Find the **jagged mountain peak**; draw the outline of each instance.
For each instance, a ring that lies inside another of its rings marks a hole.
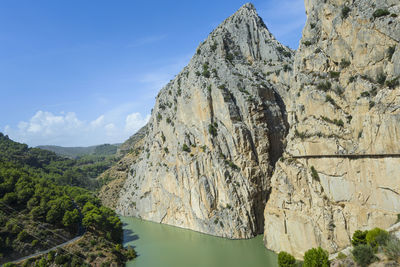
[[[232,15],[222,22],[208,37],[205,41],[213,41],[214,44],[222,41],[225,48],[232,48],[231,45],[236,45],[239,51],[236,51],[236,55],[240,51],[245,57],[249,57],[253,60],[268,60],[271,58],[271,54],[276,54],[267,50],[279,48],[282,51],[293,52],[288,48],[279,43],[270,32],[260,16],[258,14],[253,4],[247,3]],[[273,60],[277,58],[272,55]]]
[[[160,91],[148,125],[148,133],[145,138],[142,153],[136,163],[132,165],[116,209],[122,214],[136,216],[145,219],[193,229],[198,231],[232,238],[251,237],[263,231],[262,208],[265,204],[272,167],[284,148],[283,140],[287,130],[286,115],[279,92],[287,92],[294,52],[274,39],[251,4],[246,4],[233,15],[223,22],[201,43],[192,59],[176,78],[169,83]]]
[[[249,2],[245,4],[238,10],[246,9],[253,10],[255,10],[255,6],[250,2]]]
[[[247,3],[231,16],[225,20],[198,46],[197,51],[192,60],[191,64],[200,64],[209,63],[215,61],[220,65],[221,60],[227,60],[234,65],[241,64],[247,65],[248,64],[260,63],[265,64],[269,61],[269,66],[276,65],[282,65],[281,63],[287,63],[294,55],[294,51],[278,42],[275,38],[269,31],[262,19],[258,14],[253,4]]]

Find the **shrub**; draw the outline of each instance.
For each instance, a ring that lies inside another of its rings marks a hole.
[[[310,137],[310,135],[308,133],[304,132],[299,132],[296,128],[295,130],[295,136],[300,138],[303,139]]]
[[[376,81],[376,82],[380,84],[380,85],[384,85],[385,82],[387,77],[385,74],[381,73],[377,76]]]
[[[351,62],[345,59],[341,59],[340,66],[340,67],[345,68],[351,65]]]
[[[127,249],[125,256],[126,256],[128,260],[134,260],[132,259],[136,258],[137,254],[136,256],[136,252],[133,247],[129,246]]]
[[[233,54],[229,53],[226,55],[226,60],[229,60],[227,61],[232,62],[234,58]]]
[[[285,64],[283,67],[283,71],[285,72],[290,71],[292,71],[292,69],[289,65]]]
[[[322,82],[317,85],[317,89],[320,90],[321,90],[325,92],[331,89],[332,84],[328,81],[324,82]]]
[[[375,228],[367,232],[366,238],[367,244],[368,244],[372,247],[375,248],[379,246],[385,246],[388,241],[389,237],[389,233],[386,231],[382,229],[378,228]]]
[[[388,241],[385,247],[384,248],[384,252],[387,257],[392,260],[399,261],[400,259],[400,240],[398,239],[394,236],[390,236]]]
[[[333,78],[339,78],[340,76],[340,72],[330,71],[330,77]]]
[[[336,86],[335,91],[338,95],[343,95],[344,91],[344,89],[342,87],[338,86]]]
[[[329,95],[326,95],[325,101],[330,103],[334,106],[337,107],[337,105],[333,98]]]
[[[349,7],[345,6],[342,8],[341,15],[342,13],[342,19],[346,19],[347,18],[349,13],[350,13],[351,9]]]
[[[25,230],[23,230],[18,234],[17,239],[22,242],[26,242],[30,241],[31,237]]]
[[[395,51],[395,46],[392,46],[387,49],[387,51],[389,60],[390,62]]]
[[[314,167],[312,165],[311,168],[311,175],[313,179],[313,180],[320,181],[320,179],[318,173]]]
[[[167,155],[169,152],[168,148],[166,147],[165,146],[164,150]]]
[[[216,69],[214,69],[216,68],[212,69],[212,74],[213,72],[214,76],[218,78],[218,73]]]
[[[217,133],[217,129],[215,125],[211,124],[210,123],[208,129],[209,133],[213,136],[215,136],[219,133]]]
[[[230,160],[226,160],[224,161],[226,165],[230,166],[232,169],[236,170],[240,169],[239,168],[235,163]]]
[[[341,259],[339,260],[346,259],[347,258],[347,254],[346,256],[343,252],[339,252],[337,256],[337,259]]]
[[[335,119],[334,119],[333,123],[338,126],[341,127],[345,126],[344,125],[344,123],[342,119],[339,120]]]
[[[162,116],[159,112],[157,115],[157,121],[160,122],[162,118]]]
[[[369,109],[373,108],[374,107],[376,103],[373,101],[369,101]]]
[[[329,253],[320,247],[316,248],[313,248],[307,251],[304,256],[304,260],[303,267],[328,267],[330,266],[329,257]]]
[[[363,97],[369,97],[370,95],[371,94],[367,91],[365,91],[360,94],[362,98]]]
[[[278,266],[281,267],[295,267],[296,265],[296,261],[294,257],[290,254],[286,252],[283,251],[278,254]]]
[[[215,52],[215,51],[217,48],[217,44],[215,41],[210,47],[213,52]]]
[[[67,256],[63,255],[59,255],[55,257],[55,263],[59,265],[63,265],[63,264],[68,262],[68,260],[69,260]]]
[[[358,265],[363,266],[361,267],[367,266],[373,262],[375,258],[375,256],[372,248],[368,245],[359,245],[355,247],[352,252],[354,259]]]
[[[388,10],[384,9],[378,9],[373,13],[373,17],[376,18],[388,15],[391,13]]]
[[[357,230],[353,233],[351,244],[355,247],[361,245],[366,245],[367,243],[366,236],[368,232],[369,231],[365,231]]]
[[[182,150],[186,152],[190,152],[191,151],[189,147],[185,144],[183,144],[182,149]]]
[[[32,239],[31,246],[34,247],[38,244],[39,241],[37,239],[34,239],[33,241]]]
[[[308,47],[309,46],[313,43],[312,42],[307,40],[308,41],[304,41],[303,44]]]
[[[352,76],[349,78],[349,83],[350,83],[354,82],[357,78],[358,77]]]
[[[391,80],[387,80],[385,84],[391,89],[393,89],[397,86],[399,86],[399,77],[396,78]]]
[[[278,52],[280,52],[283,56],[287,57],[291,57],[291,53],[287,51],[282,47],[277,47]]]
[[[203,64],[203,70],[202,75],[207,78],[210,78],[209,64],[207,62]]]

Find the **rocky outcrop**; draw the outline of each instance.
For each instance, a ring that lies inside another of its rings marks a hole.
[[[140,132],[141,149],[123,171],[124,177],[110,196],[119,213],[230,238],[249,238],[264,230],[264,240],[266,247],[277,252],[285,250],[300,258],[308,248],[320,246],[333,253],[349,246],[352,233],[358,229],[387,228],[396,222],[400,209],[400,93],[400,45],[399,2],[394,0],[378,1],[306,0],[307,21],[299,48],[296,54],[276,41],[259,17],[251,4],[246,4],[214,30],[200,46],[188,66],[160,91],[148,125]],[[128,156],[133,150],[128,142],[120,151]],[[118,191],[120,199],[115,200]]]
[[[134,152],[134,150],[140,148],[137,144],[141,142],[146,136],[148,133],[148,127],[149,126],[145,125],[129,138],[124,143],[119,146],[117,152],[117,156],[125,156],[126,154]]]
[[[277,165],[271,180],[272,191],[265,209],[265,226],[264,239],[266,247],[275,251],[287,251],[300,258],[308,248],[321,246],[333,253],[350,244],[351,235],[358,229],[369,229],[375,227],[386,228],[395,223],[400,210],[400,157],[328,158],[292,158],[297,155],[374,154],[400,153],[400,45],[399,1],[372,1],[368,0],[352,1],[330,0],[324,1],[306,0],[307,19],[299,49],[296,54],[290,92],[294,100],[286,102],[290,127],[285,153]]]
[[[246,4],[214,30],[200,46],[188,65],[167,85],[158,94],[144,141],[144,149],[137,162],[130,167],[130,172],[121,192],[117,207],[119,213],[161,223],[169,224],[215,235],[232,238],[249,238],[263,231],[263,210],[270,187],[269,182],[275,163],[281,155],[285,145],[285,137],[287,133],[286,111],[281,96],[287,95],[289,78],[291,73],[294,52],[276,41],[254,9],[253,5]]]
[[[117,157],[120,157],[120,160],[110,168],[108,169],[97,178],[101,187],[99,191],[98,196],[104,206],[115,209],[118,201],[118,196],[122,189],[125,183],[129,173],[130,167],[138,160],[139,156],[143,150],[144,139],[147,133],[147,125],[143,127],[120,146],[117,152]]]

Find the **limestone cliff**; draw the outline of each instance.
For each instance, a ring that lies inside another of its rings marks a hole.
[[[377,227],[387,228],[395,222],[400,211],[400,157],[370,154],[400,154],[400,90],[399,86],[400,70],[400,25],[399,21],[400,5],[398,0],[373,1],[369,0],[352,1],[332,0],[323,1],[306,0],[307,19],[299,49],[296,54],[290,92],[295,100],[286,102],[290,127],[285,151],[281,160],[277,162],[271,181],[272,191],[265,209],[265,226],[264,239],[266,247],[275,251],[285,250],[300,258],[308,248],[320,246],[334,252],[349,245],[351,237],[355,230]],[[334,158],[323,157],[313,158],[293,158],[293,156],[314,155],[338,155],[365,155],[369,156]]]
[[[98,196],[104,206],[115,209],[118,200],[118,196],[126,181],[131,165],[135,163],[138,159],[140,154],[143,150],[144,137],[146,136],[147,132],[147,124],[127,140],[118,148],[117,155],[120,159],[117,163],[103,173],[98,177],[99,182],[101,185]]]
[[[138,161],[130,167],[130,172],[121,192],[116,211],[122,214],[191,229],[210,234],[232,238],[249,238],[263,231],[263,211],[270,187],[269,182],[273,167],[283,151],[287,132],[286,112],[280,95],[286,95],[289,88],[288,83],[291,73],[294,54],[290,49],[280,44],[271,34],[251,4],[246,4],[214,30],[200,46],[188,65],[168,84],[159,92],[148,126],[148,133],[144,140],[143,150]]]

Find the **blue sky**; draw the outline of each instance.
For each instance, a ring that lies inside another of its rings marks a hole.
[[[0,4],[0,77],[0,131],[6,133],[14,140],[26,143],[31,146],[46,144],[69,146],[84,146],[105,143],[123,142],[146,122],[153,106],[157,92],[187,64],[198,46],[217,25],[248,1],[231,0],[227,1],[189,1],[83,0],[56,1],[50,0],[3,0]],[[266,0],[252,2],[271,31],[279,41],[293,49],[297,48],[303,27],[306,19],[303,0]]]

